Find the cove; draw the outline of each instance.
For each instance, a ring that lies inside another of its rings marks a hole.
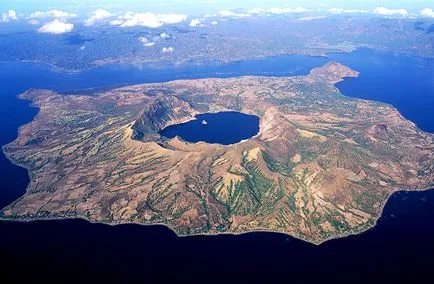
[[[194,120],[189,121],[185,123],[168,126],[160,131],[160,135],[164,137],[171,138],[178,136],[185,141],[195,143],[200,141],[208,143],[216,143],[226,145],[233,144],[252,137],[259,132],[259,117],[254,115],[250,115],[234,111],[228,112],[208,113],[196,115]]]
[[[336,85],[343,95],[351,97],[377,101],[393,105],[407,119],[411,120],[423,131],[434,133],[434,60],[430,59],[366,49],[361,49],[349,54],[331,54],[330,58],[351,68],[360,72],[359,78],[348,78]]]

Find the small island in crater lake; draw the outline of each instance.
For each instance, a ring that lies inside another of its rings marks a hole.
[[[2,148],[9,159],[29,171],[30,181],[26,194],[1,211],[1,219],[24,220],[65,218],[83,218],[90,221],[111,224],[133,223],[144,224],[165,224],[179,235],[237,233],[256,231],[280,232],[317,244],[330,239],[360,233],[375,225],[389,196],[399,190],[421,190],[434,187],[434,135],[421,131],[390,105],[343,96],[334,85],[346,77],[357,77],[358,73],[336,62],[331,62],[305,76],[285,77],[241,77],[237,78],[185,80],[131,86],[82,95],[63,95],[47,90],[30,90],[19,96],[41,109],[32,122],[20,128],[18,139]],[[161,136],[162,129],[192,121],[197,115],[197,123],[203,130],[213,126],[209,119],[204,119],[209,125],[202,125],[200,115],[234,112],[258,117],[257,131],[232,143],[189,142],[177,136]]]

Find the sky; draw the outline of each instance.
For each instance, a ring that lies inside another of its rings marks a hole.
[[[192,27],[206,26],[207,19],[212,16],[215,20],[209,21],[209,25],[217,25],[219,20],[224,20],[228,18],[238,18],[290,14],[296,15],[300,19],[309,21],[335,14],[352,15],[369,15],[385,17],[412,18],[421,17],[434,19],[434,0],[365,0],[361,1],[323,0],[293,0],[289,1],[275,0],[146,0],[139,1],[135,0],[0,0],[0,30],[10,31],[16,26],[29,26],[41,33],[57,34],[68,33],[74,30],[78,25],[90,26],[104,24],[126,28],[137,26],[156,28],[166,25],[185,23]],[[152,46],[153,42],[142,42],[146,46]]]
[[[294,0],[290,1],[274,0],[258,0],[254,1],[250,0],[162,0],[158,1],[154,0],[82,0],[0,0],[0,12],[11,9],[24,13],[40,10],[57,9],[62,9],[79,12],[98,8],[142,11],[157,12],[155,13],[172,12],[194,14],[210,13],[224,9],[242,9],[301,6],[307,8],[320,8],[373,9],[377,7],[384,7],[392,9],[396,9],[401,8],[406,9],[410,12],[416,12],[425,8],[430,8],[434,9],[434,0],[373,0],[353,1],[349,0],[345,1],[339,0]]]

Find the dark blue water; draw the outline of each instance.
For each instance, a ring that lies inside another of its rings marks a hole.
[[[173,232],[162,226],[119,225],[114,227],[101,224],[92,224],[82,220],[37,221],[26,224],[13,222],[1,224],[0,245],[2,267],[2,279],[9,275],[15,281],[26,276],[38,279],[74,280],[78,277],[87,283],[91,280],[124,283],[131,279],[143,283],[143,279],[153,283],[159,283],[169,279],[174,283],[208,282],[213,281],[226,282],[236,279],[253,283],[305,283],[314,281],[320,283],[430,283],[434,250],[433,244],[434,194],[430,192],[397,193],[389,201],[384,210],[384,215],[375,228],[360,235],[338,240],[332,240],[318,247],[281,234],[267,233],[253,233],[236,236],[227,235],[178,238]]]
[[[332,55],[333,59],[360,72],[360,77],[348,79],[336,85],[344,95],[359,98],[379,101],[391,104],[399,110],[404,117],[414,122],[423,130],[430,132],[434,132],[434,60],[426,59],[415,57],[392,54],[381,53],[364,49],[366,50],[357,51],[354,56],[347,56],[343,54],[338,54]]]
[[[200,114],[195,117],[197,119],[180,124],[168,126],[160,131],[160,135],[169,138],[173,138],[178,135],[183,140],[194,143],[201,141],[208,143],[216,143],[226,145],[230,145],[255,136],[259,131],[259,117],[254,115],[250,115],[237,112],[220,112],[218,113],[212,113]]]
[[[123,282],[130,278],[147,283],[156,272],[160,280],[172,278],[179,282],[183,282],[234,279],[234,273],[246,281],[253,272],[261,273],[266,281],[282,277],[284,281],[300,283],[311,280],[356,281],[382,282],[386,281],[411,282],[419,281],[432,270],[434,250],[434,190],[417,193],[397,193],[390,199],[378,224],[374,229],[360,235],[328,242],[318,247],[281,234],[256,233],[239,236],[203,236],[179,238],[163,226],[122,225],[113,227],[76,220],[42,221],[28,223],[0,222],[0,277],[7,284],[8,277],[15,280],[30,274],[35,279],[70,280],[85,273],[85,280],[105,280]],[[205,67],[174,68],[158,69],[110,66],[87,72],[71,74],[57,72],[44,65],[9,63],[0,63],[0,144],[3,145],[15,139],[18,127],[32,119],[38,110],[15,98],[17,94],[29,88],[47,88],[59,91],[70,91],[86,88],[106,88],[128,83],[154,82],[181,79],[211,77],[227,77],[243,75],[270,75],[279,76],[307,74],[311,68],[322,65],[329,60],[325,58],[296,56],[287,56]],[[434,132],[434,111],[433,60],[382,53],[364,49],[350,54],[334,54],[331,58],[362,72],[359,78],[346,80],[337,86],[345,95],[381,101],[393,104],[398,110],[424,130]],[[0,206],[4,206],[24,193],[28,180],[26,171],[12,164],[0,153]]]

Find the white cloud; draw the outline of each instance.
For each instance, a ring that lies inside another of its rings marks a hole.
[[[340,8],[333,8],[326,10],[331,13],[343,13],[344,11],[344,9]]]
[[[218,14],[223,17],[238,17],[236,18],[247,17],[253,15],[274,14],[280,14],[301,13],[308,12],[309,10],[303,7],[299,6],[297,7],[275,7],[267,9],[261,8],[256,8],[248,10],[246,13],[239,13],[229,10],[221,10]]]
[[[43,33],[59,34],[71,32],[74,26],[73,24],[67,23],[61,20],[56,19],[52,21],[47,23],[38,29],[38,32]]]
[[[213,25],[217,25],[219,23],[216,21],[212,21],[211,24]]]
[[[247,11],[250,14],[259,14],[266,13],[267,10],[266,9],[258,8],[253,8],[255,9],[251,9]]]
[[[273,8],[269,9],[269,12],[273,14],[277,14],[294,13],[300,13],[307,12],[308,10],[308,9],[301,7],[298,7],[294,8]]]
[[[179,14],[160,14],[156,16],[165,24],[174,24],[182,22],[186,20],[187,19],[187,15]]]
[[[17,14],[15,10],[8,10],[8,11],[1,14],[0,22],[5,22],[5,23],[10,21],[11,20],[16,20],[18,19]]]
[[[30,15],[30,18],[73,18],[77,17],[77,14],[75,13],[71,13],[60,10],[54,9],[46,12],[39,11],[35,12]]]
[[[348,9],[343,11],[346,13],[369,13],[369,11],[368,10],[360,9]]]
[[[110,25],[121,25],[123,22],[123,20],[122,20],[116,19],[118,20],[114,20],[110,21]]]
[[[149,40],[145,37],[139,37],[139,41],[144,44],[149,42]]]
[[[434,18],[434,13],[433,9],[428,8],[424,8],[426,9],[421,10],[420,14],[425,17],[430,17]]]
[[[157,28],[162,26],[166,24],[173,24],[182,22],[186,20],[188,16],[181,14],[165,14],[143,13],[135,13],[130,11],[121,16],[119,16],[117,20],[114,20],[109,23],[112,25],[118,25],[122,27],[128,27],[141,26],[153,28]]]
[[[238,13],[228,10],[222,10],[218,12],[219,15],[223,17],[233,17],[237,18],[248,17],[251,15],[244,13]]]
[[[195,27],[201,24],[201,21],[198,19],[192,19],[190,22],[189,26],[191,27]]]
[[[94,11],[90,17],[85,21],[85,25],[89,26],[94,24],[99,21],[103,20],[112,16],[112,15],[113,14],[108,11],[103,9],[99,9],[95,11]]]
[[[318,20],[326,18],[326,16],[305,16],[307,17],[302,17],[297,19],[297,21],[303,21],[301,22],[311,21]]]
[[[164,33],[162,33],[158,36],[160,36],[160,38],[165,39],[167,39],[171,37],[166,33],[162,32]]]
[[[17,20],[17,14],[15,10],[9,10],[7,14],[9,18],[13,20]]]
[[[282,14],[299,13],[303,13],[309,11],[309,10],[303,7],[298,6],[298,7],[293,8],[289,7],[285,7],[281,8],[275,7],[268,9],[257,8],[249,10],[248,11],[249,14]]]
[[[148,38],[144,37],[139,37],[139,41],[144,45],[142,46],[149,47],[154,46],[155,44],[155,42],[151,42]]]
[[[83,46],[80,46],[79,50],[81,51],[85,50],[86,46],[85,45],[81,45]]]
[[[405,9],[390,9],[383,7],[376,7],[378,8],[374,9],[374,13],[376,14],[388,16],[406,16],[409,14],[407,10]]]
[[[163,47],[162,50],[163,53],[170,53],[174,51],[174,48],[172,47]]]
[[[370,12],[368,10],[356,9],[350,9],[336,8],[332,8],[327,10],[328,12],[336,14],[347,13],[366,13]]]

